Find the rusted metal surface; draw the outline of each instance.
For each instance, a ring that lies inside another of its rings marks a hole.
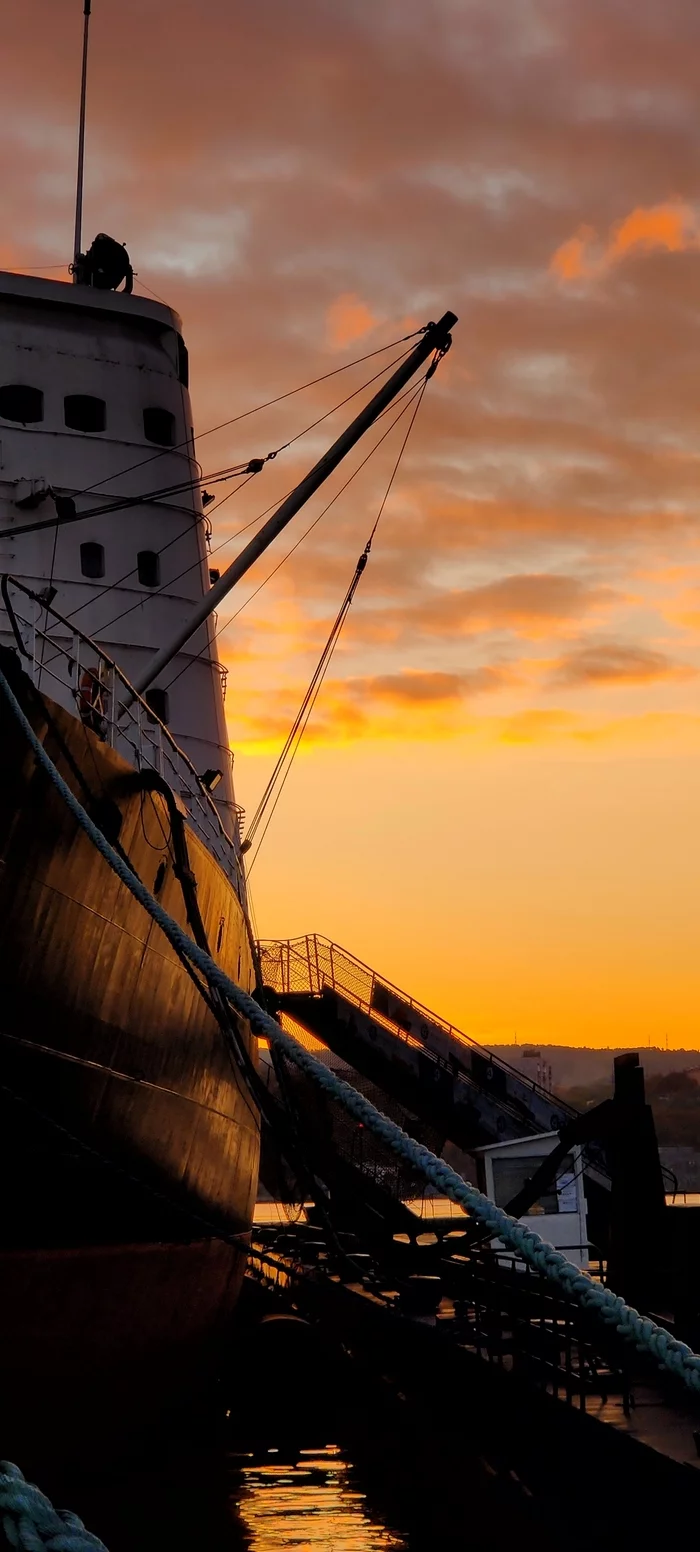
[[[0,1252],[0,1321],[13,1338],[4,1345],[0,1394],[0,1439],[21,1456],[28,1472],[39,1470],[39,1460],[105,1461],[105,1450],[116,1459],[135,1450],[155,1454],[178,1429],[193,1438],[212,1397],[212,1390],[225,1353],[244,1272],[247,1247],[210,1239],[183,1243],[82,1247],[71,1250]]]
[[[249,1226],[257,1185],[258,1119],[249,1096],[233,1068],[218,1025],[166,940],[97,854],[38,771],[18,729],[0,711],[0,1037],[3,1122],[0,1133],[3,1172],[15,1179],[14,1208],[2,1232],[4,1244],[24,1220],[60,1244],[64,1211],[69,1244],[84,1232],[94,1244],[124,1237],[123,1213],[99,1212],[81,1228],[74,1209],[79,1187],[48,1215],[40,1211],[41,1184],[53,1152],[49,1141],[43,1141],[40,1165],[16,1152],[24,1133],[33,1137],[40,1124],[26,1121],[28,1111],[51,1122],[191,1215],[189,1237],[206,1221],[233,1233]],[[135,870],[152,889],[160,875],[159,897],[167,910],[187,927],[182,888],[173,871],[167,807],[160,794],[135,791],[133,770],[79,721],[49,701],[50,724],[33,696],[26,709],[52,758],[80,798],[119,823],[119,843]],[[214,953],[230,975],[246,987],[253,984],[252,960],[242,911],[231,884],[189,826],[185,826],[191,869],[196,878],[199,909]],[[88,797],[74,773],[79,769]]]

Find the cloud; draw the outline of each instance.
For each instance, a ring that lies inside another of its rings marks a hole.
[[[533,715],[543,737],[542,675],[514,666],[518,639],[537,639],[539,664],[560,665],[557,700],[564,716],[584,677],[591,703],[613,682],[634,684],[650,716],[694,693],[677,671],[595,663],[578,659],[584,627],[653,654],[659,649],[659,618],[689,627],[682,646],[689,667],[700,661],[697,599],[670,576],[694,554],[700,463],[697,436],[697,3],[689,0],[633,8],[619,0],[531,0],[487,7],[446,0],[355,0],[352,5],[277,0],[231,9],[230,0],[126,0],[93,10],[84,233],[109,229],[128,244],[141,286],[159,293],[181,313],[190,354],[194,421],[205,471],[284,445],[373,375],[374,361],[309,389],[204,439],[200,434],[327,373],[351,357],[401,336],[451,306],[460,316],[452,351],[431,382],[397,474],[317,718],[331,738],[335,713],[359,729],[455,731],[477,718],[470,701],[499,679],[503,718]],[[55,0],[10,6],[3,31],[4,95],[0,110],[5,263],[54,265],[71,257],[80,14],[70,27]],[[282,738],[381,503],[403,435],[403,423],[221,642],[234,669],[228,703],[266,711]],[[246,540],[232,537],[299,479],[350,418],[349,404],[265,466],[265,473],[213,514],[214,548],[231,535],[213,564],[224,565]],[[253,590],[356,466],[349,461],[250,576]]]
[[[541,573],[509,576],[475,587],[449,591],[432,588],[426,598],[424,593],[403,615],[406,629],[426,635],[446,636],[507,629],[527,637],[537,637],[569,628],[572,622],[579,621],[584,615],[611,608],[620,597],[613,589],[584,581],[575,577]],[[402,617],[394,614],[395,629],[401,624]]]
[[[667,750],[672,746],[693,750],[700,748],[700,716],[691,712],[650,712],[610,718],[593,711],[583,715],[563,706],[552,708],[533,706],[519,711],[494,713],[473,709],[468,697],[458,693],[407,701],[400,696],[372,696],[364,686],[354,687],[346,681],[334,681],[325,687],[299,749],[302,760],[317,749],[372,743],[462,743],[471,750],[504,748],[613,749],[647,751]],[[292,697],[250,697],[231,722],[231,734],[237,748],[249,755],[261,754],[271,761],[276,757],[288,732],[295,704]]]
[[[497,739],[508,744],[539,744],[564,741],[573,736],[579,724],[574,714],[564,709],[547,710],[536,708],[532,708],[525,711],[517,713],[503,720],[495,731]]]
[[[507,690],[520,683],[516,672],[507,666],[490,665],[454,672],[406,669],[401,672],[329,679],[324,684],[303,740],[305,745],[341,743],[369,737],[427,739],[459,736],[471,725],[465,710],[475,698]],[[304,691],[300,684],[270,691],[265,697],[255,696],[246,711],[236,711],[238,741],[271,747],[284,740]]]
[[[476,695],[497,692],[513,683],[513,676],[506,668],[485,667],[459,673],[432,671],[405,670],[401,673],[369,676],[361,679],[350,679],[346,681],[347,694],[359,705],[374,701],[388,703],[398,707],[415,707],[439,703],[457,702]]]
[[[583,646],[563,655],[555,666],[551,681],[554,686],[572,688],[611,685],[643,685],[662,680],[678,680],[695,676],[696,670],[686,664],[676,663],[665,654],[652,649],[615,642],[608,642]]]
[[[352,293],[347,293],[338,297],[329,307],[326,314],[326,330],[329,343],[333,348],[340,349],[362,337],[376,327],[379,320],[370,310],[368,306]]]
[[[630,255],[662,251],[675,253],[700,250],[700,217],[694,207],[682,200],[673,200],[648,207],[637,207],[612,227],[606,241],[600,240],[594,228],[586,225],[557,249],[550,259],[550,270],[565,282],[598,277]]]

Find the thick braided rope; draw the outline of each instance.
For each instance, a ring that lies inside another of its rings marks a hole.
[[[83,1522],[70,1511],[57,1511],[37,1486],[26,1481],[18,1467],[9,1461],[0,1461],[0,1519],[7,1544],[20,1552],[107,1552],[103,1542],[85,1529]]]
[[[105,839],[62,778],[34,732],[1,670],[0,685],[38,760],[76,820],[115,873],[163,931],[168,940],[228,999],[234,1010],[248,1020],[254,1032],[270,1040],[307,1075],[396,1153],[421,1172],[436,1189],[465,1209],[533,1267],[563,1288],[565,1292],[639,1349],[649,1353],[659,1365],[682,1379],[691,1390],[700,1392],[700,1356],[661,1327],[625,1303],[623,1299],[595,1281],[534,1232],[504,1212],[426,1148],[419,1144],[348,1084],[335,1075],[287,1033],[247,993],[237,986],[164,910]]]

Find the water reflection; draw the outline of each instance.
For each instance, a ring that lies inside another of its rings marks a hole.
[[[282,1552],[287,1548],[299,1552],[402,1552],[407,1542],[376,1521],[369,1511],[365,1498],[353,1482],[350,1465],[335,1445],[318,1449],[301,1451],[295,1463],[283,1463],[272,1450],[261,1463],[239,1458],[240,1487],[235,1495],[236,1509],[251,1552]]]

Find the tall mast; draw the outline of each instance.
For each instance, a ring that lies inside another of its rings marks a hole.
[[[81,251],[82,237],[82,217],[86,100],[89,29],[89,23],[91,11],[91,0],[84,0],[84,21],[81,90],[78,147],[75,223],[73,266],[73,282],[78,283],[78,271],[77,267]]]
[[[333,471],[420,367],[434,351],[447,349],[450,342],[450,330],[457,321],[457,316],[448,311],[437,323],[429,325],[415,348],[343,433],[296,487],[206,594],[170,642],[157,652],[141,675],[133,680],[134,687],[141,695],[204,622],[216,607]]]

